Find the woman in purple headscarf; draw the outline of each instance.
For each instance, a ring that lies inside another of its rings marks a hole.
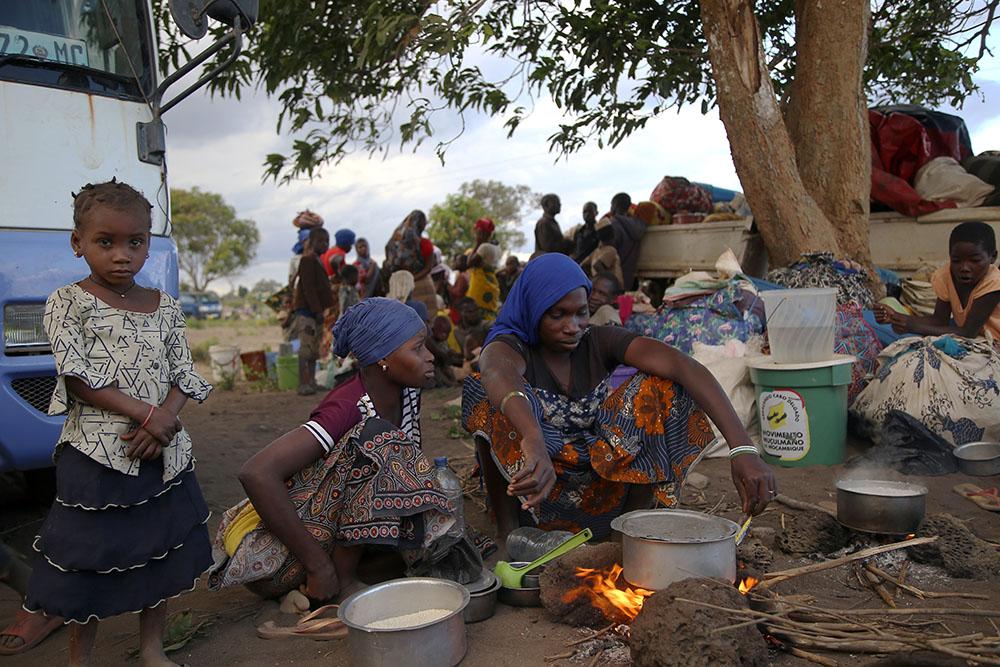
[[[420,444],[420,388],[434,385],[433,357],[425,346],[427,327],[412,308],[393,300],[373,297],[349,308],[336,323],[334,352],[341,357],[354,354],[361,369],[357,376],[333,389],[315,409],[306,423],[278,438],[244,464],[238,476],[249,498],[225,512],[214,545],[215,564],[210,572],[210,588],[244,583],[262,596],[277,596],[299,587],[312,599],[321,600],[347,596],[361,585],[354,571],[366,545],[379,545],[399,550],[411,569],[423,562],[437,562],[456,542],[454,509],[435,481],[433,464],[423,455]]]
[[[759,513],[776,494],[775,479],[756,451],[725,393],[710,373],[693,359],[658,341],[641,337],[618,326],[588,326],[590,282],[577,263],[563,254],[550,253],[531,260],[513,286],[486,341],[479,363],[481,372],[466,379],[463,395],[463,425],[475,438],[489,498],[496,513],[500,538],[523,523],[533,523],[544,529],[579,530],[588,526],[599,539],[610,534],[610,521],[628,510],[650,508],[655,500],[666,507],[676,503],[675,489],[713,437],[705,412],[716,423],[731,448],[732,474],[746,513]],[[614,391],[609,388],[610,374],[622,363],[640,371]]]

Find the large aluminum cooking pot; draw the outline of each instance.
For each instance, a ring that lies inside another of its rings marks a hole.
[[[351,596],[339,607],[338,617],[348,628],[348,639],[352,665],[363,667],[452,667],[462,660],[468,648],[463,611],[469,602],[470,594],[465,587],[450,581],[432,578],[406,578],[388,581],[358,592]],[[377,630],[368,627],[371,623],[393,617],[424,611],[430,609],[449,609],[451,614],[430,623],[406,628]]]
[[[848,479],[837,481],[837,519],[843,525],[854,530],[865,532],[894,535],[903,535],[916,532],[925,514],[927,488],[917,484],[896,481]]]
[[[673,582],[688,578],[716,577],[736,582],[736,553],[735,536],[739,528],[736,523],[724,518],[687,510],[658,509],[633,511],[614,519],[610,526],[623,535],[623,576],[629,583],[646,589],[661,590]]]

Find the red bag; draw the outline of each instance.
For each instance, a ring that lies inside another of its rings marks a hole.
[[[672,214],[684,211],[694,213],[711,213],[713,204],[711,194],[704,188],[690,182],[687,178],[665,176],[654,189],[649,199],[660,205],[668,212]]]

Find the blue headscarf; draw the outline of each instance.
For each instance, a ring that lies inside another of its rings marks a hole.
[[[335,245],[339,246],[343,248],[348,248],[354,244],[356,237],[355,233],[348,229],[340,229],[335,232],[334,237]]]
[[[363,300],[346,310],[337,321],[333,329],[334,343],[334,354],[345,358],[349,353],[353,353],[362,367],[374,364],[388,356],[408,340],[420,332],[426,330],[426,325],[412,308],[398,301],[380,297],[372,297]]]
[[[583,286],[589,295],[592,283],[577,263],[566,255],[559,253],[547,253],[528,262],[525,268],[512,287],[486,340],[486,345],[501,334],[513,334],[530,347],[539,344],[539,324],[544,313],[571,291]]]
[[[297,235],[297,242],[293,245],[292,250],[295,255],[301,255],[304,249],[304,243],[308,238],[312,228],[306,227],[308,228],[299,228]]]

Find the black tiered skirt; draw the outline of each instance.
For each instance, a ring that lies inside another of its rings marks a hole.
[[[200,575],[212,564],[211,548],[206,525],[209,514],[192,466],[165,484],[162,480],[162,459],[141,463],[139,476],[127,476],[95,462],[68,445],[63,447],[57,463],[57,497],[33,545],[37,553],[24,607],[29,611],[63,617],[68,622],[83,622],[146,609],[194,588]]]

